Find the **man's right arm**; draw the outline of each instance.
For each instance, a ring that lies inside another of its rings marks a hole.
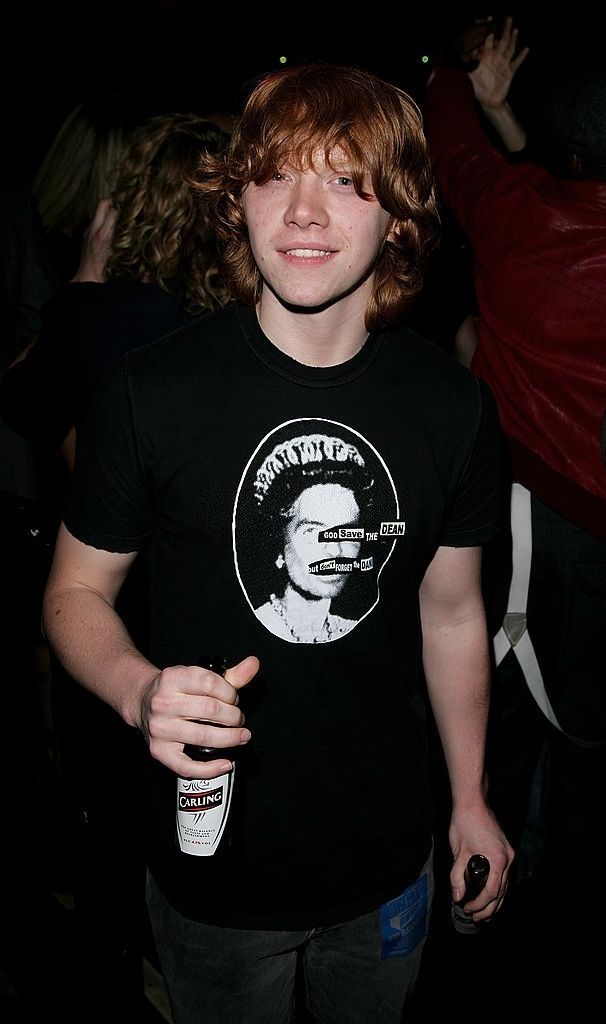
[[[229,670],[225,679],[197,666],[175,666],[160,670],[138,650],[113,605],[137,552],[124,554],[101,550],[80,542],[62,525],[58,535],[54,558],[44,597],[43,619],[46,635],[61,662],[72,677],[114,708],[128,724],[142,730],[153,756],[175,772],[187,777],[214,777],[232,766],[230,761],[220,759],[205,763],[194,762],[183,753],[185,743],[207,746],[231,747],[245,743],[250,739],[250,732],[242,726],[244,719],[237,706],[237,690],[253,678],[259,668],[257,659],[250,656]]]
[[[71,676],[113,707],[129,725],[141,727],[141,703],[145,690],[160,671],[137,650],[114,606],[116,599],[130,567],[136,558],[136,552],[126,554],[104,551],[80,542],[62,524],[57,540],[53,562],[44,597],[43,620],[46,635],[58,657]]]

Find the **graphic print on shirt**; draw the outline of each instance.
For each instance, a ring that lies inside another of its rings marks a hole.
[[[249,460],[240,481],[233,515],[233,540],[236,571],[246,598],[257,619],[273,634],[290,643],[322,643],[334,641],[350,632],[378,604],[380,574],[405,528],[391,474],[376,449],[357,432],[340,423],[324,419],[296,419],[281,424],[262,439]]]

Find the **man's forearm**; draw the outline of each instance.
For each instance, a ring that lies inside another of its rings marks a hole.
[[[456,623],[433,625],[424,628],[424,666],[428,691],[443,749],[451,787],[453,806],[468,806],[484,800],[486,788],[485,771],[485,747],[489,700],[489,661],[484,614],[479,612],[475,617]]]
[[[62,664],[72,677],[113,707],[129,725],[141,727],[141,704],[144,692],[159,671],[136,648],[123,622],[114,609],[101,595],[89,589],[75,586],[59,589],[49,588],[44,599],[43,618],[46,635]]]

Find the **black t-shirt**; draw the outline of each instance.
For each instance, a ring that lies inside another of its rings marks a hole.
[[[82,542],[108,551],[145,551],[151,586],[150,658],[158,665],[195,664],[202,651],[223,651],[232,665],[250,653],[260,657],[260,673],[239,695],[253,737],[237,771],[232,845],[226,857],[197,858],[176,852],[176,780],[170,771],[148,757],[140,794],[125,780],[125,798],[143,811],[146,854],[157,884],[179,910],[190,917],[241,927],[307,928],[347,919],[399,894],[417,875],[430,849],[432,817],[422,679],[418,588],[438,546],[479,546],[496,531],[499,505],[499,429],[494,403],[485,385],[434,345],[411,332],[371,334],[360,353],[342,365],[324,368],[306,367],[279,351],[261,332],[253,310],[235,305],[127,356],[99,390],[84,431],[65,525]],[[312,628],[313,610],[329,606],[324,619]]]

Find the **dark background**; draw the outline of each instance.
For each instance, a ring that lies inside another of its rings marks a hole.
[[[0,71],[3,102],[3,166],[27,175],[35,169],[68,111],[96,91],[116,91],[138,98],[150,113],[176,110],[209,113],[218,110],[238,111],[248,86],[260,73],[280,67],[280,56],[286,56],[290,64],[310,60],[351,63],[370,70],[408,90],[422,104],[423,86],[444,35],[465,17],[485,14],[486,10],[452,3],[446,12],[422,3],[423,13],[413,13],[404,5],[370,5],[355,14],[352,5],[256,5],[237,9],[228,4],[213,8],[203,0],[155,0],[100,3],[21,4],[18,10],[5,9],[2,28],[3,52]],[[512,98],[520,115],[546,82],[601,61],[602,30],[588,4],[577,4],[561,22],[517,7],[509,10],[520,30],[521,41],[532,49],[514,84]],[[508,10],[489,9],[496,17]]]

